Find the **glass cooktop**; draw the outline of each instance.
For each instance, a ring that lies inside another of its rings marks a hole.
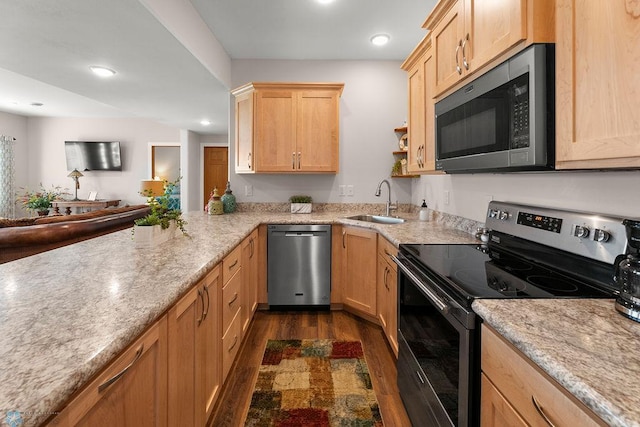
[[[521,257],[483,245],[475,244],[402,244],[399,252],[409,259],[419,270],[439,283],[454,290],[462,297],[468,300],[476,298],[559,298],[566,297],[613,298],[612,291],[553,269],[538,264]]]

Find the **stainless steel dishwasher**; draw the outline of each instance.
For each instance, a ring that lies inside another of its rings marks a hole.
[[[268,297],[268,302],[271,309],[299,308],[303,307],[316,308],[329,308],[330,302],[331,280],[331,225],[305,225],[268,225],[267,248],[267,257],[268,275],[267,279]]]

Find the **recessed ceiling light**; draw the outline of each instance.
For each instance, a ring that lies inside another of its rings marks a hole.
[[[110,77],[116,74],[116,71],[113,70],[105,67],[99,66],[90,66],[89,68],[97,75],[101,77]]]
[[[204,119],[205,120],[201,120],[200,124],[204,126],[207,126],[211,124],[212,123],[208,120]]]
[[[388,43],[390,39],[390,36],[386,34],[377,34],[373,36],[372,36],[370,40],[372,44],[376,45],[377,46],[382,46]]]
[[[39,107],[43,106],[43,103],[37,102],[32,102],[30,105],[32,106]]]
[[[316,0],[318,3],[323,4],[328,4],[333,2],[335,0]]]

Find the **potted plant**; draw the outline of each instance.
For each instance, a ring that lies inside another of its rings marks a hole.
[[[142,218],[135,220],[132,232],[135,237],[136,246],[141,247],[151,247],[173,238],[178,228],[186,237],[188,234],[184,226],[188,223],[182,217],[182,213],[180,209],[169,209],[170,197],[181,178],[176,179],[178,180],[172,182],[164,181],[164,194],[154,198],[150,193],[144,192],[139,193],[148,198],[151,211],[148,215]]]
[[[312,197],[305,195],[295,195],[291,196],[289,200],[291,204],[291,213],[311,213],[312,209]]]
[[[25,189],[23,193],[17,197],[17,199],[27,211],[36,212],[41,216],[47,216],[54,200],[58,199],[63,194],[67,194],[62,190],[60,186],[52,186],[52,190],[47,190],[40,182],[40,191],[32,191]]]

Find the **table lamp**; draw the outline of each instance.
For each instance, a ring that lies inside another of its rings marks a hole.
[[[140,194],[148,198],[147,204],[151,204],[154,200],[155,197],[162,196],[164,193],[164,181],[158,180],[142,180],[140,187]]]
[[[77,192],[79,188],[79,177],[83,177],[83,174],[76,169],[75,169],[67,176],[72,178],[75,182],[75,196],[73,200],[74,201],[78,201]]]

